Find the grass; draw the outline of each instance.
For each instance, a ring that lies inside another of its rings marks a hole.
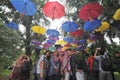
[[[114,73],[116,80],[120,80],[120,74],[118,72],[114,72]]]

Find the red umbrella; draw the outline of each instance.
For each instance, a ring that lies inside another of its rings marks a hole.
[[[95,2],[91,2],[93,3],[88,3],[82,7],[79,11],[79,17],[83,20],[88,20],[97,18],[101,13],[103,10],[103,8],[99,3]]]
[[[49,17],[53,19],[57,19],[63,16],[64,16],[65,12],[64,6],[59,3],[60,2],[54,1],[50,1],[52,2],[48,2],[44,5],[43,9],[43,13],[44,11],[45,16]]]
[[[74,37],[78,37],[84,34],[84,30],[80,29],[81,30],[77,30],[73,32],[70,32],[70,36],[71,35]]]

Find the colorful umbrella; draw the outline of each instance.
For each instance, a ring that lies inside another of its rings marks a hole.
[[[71,35],[74,37],[79,37],[83,35],[84,34],[84,30],[80,29],[81,30],[77,30],[73,32],[70,32],[70,36]]]
[[[51,40],[56,40],[54,41],[59,40],[58,36],[49,36],[48,39]]]
[[[78,24],[77,23],[68,21],[68,22],[63,23],[62,25],[62,29],[66,32],[72,32],[77,30],[78,28]]]
[[[47,43],[52,44],[53,44],[57,41],[53,40],[47,40]]]
[[[102,22],[102,24],[99,28],[95,30],[97,32],[104,31],[108,29],[110,25],[108,22]]]
[[[42,43],[39,41],[32,41],[32,44],[39,45]]]
[[[69,43],[68,43],[63,46],[65,47],[71,47],[73,46]]]
[[[84,30],[89,32],[93,31],[101,26],[101,21],[99,20],[94,20],[92,21],[86,21],[84,25]]]
[[[85,44],[86,43],[86,39],[82,39],[80,40],[79,41],[80,44]]]
[[[13,30],[19,30],[19,26],[14,22],[9,22],[11,23],[5,23],[5,26]]]
[[[44,43],[43,46],[43,48],[47,49],[52,46],[52,44],[46,43]]]
[[[61,34],[59,32],[53,29],[49,29],[46,31],[47,35],[52,36],[59,36]]]
[[[63,40],[68,43],[71,43],[73,40],[73,38],[69,37],[65,37]]]
[[[103,8],[100,4],[96,2],[91,2],[93,3],[88,3],[82,7],[79,11],[79,17],[83,20],[85,21],[88,20],[97,18],[101,13],[103,9]]]
[[[45,15],[45,16],[49,17],[53,19],[57,19],[63,16],[64,16],[65,12],[64,6],[59,3],[60,2],[54,1],[50,1],[52,2],[47,2],[43,7],[43,11]]]
[[[63,40],[59,40],[55,42],[57,43],[55,44],[66,45],[64,44],[68,43]]]
[[[56,52],[56,47],[55,46],[51,46],[50,48],[49,46],[49,50],[54,52],[55,50]]]
[[[73,42],[71,43],[75,44],[79,44],[79,40],[73,40]]]
[[[10,0],[15,9],[19,12],[25,15],[33,16],[36,12],[37,11],[35,6],[33,2],[30,1],[32,0]]]
[[[46,30],[46,29],[40,26],[33,26],[32,29],[33,32],[40,34],[45,34]]]
[[[120,20],[120,8],[118,9],[117,9],[113,16],[113,19],[116,20]]]

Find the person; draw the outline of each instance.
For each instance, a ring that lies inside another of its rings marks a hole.
[[[45,51],[43,55],[41,55],[37,63],[37,73],[36,71],[37,75],[37,80],[47,80],[47,76],[49,67],[49,60],[48,62],[50,55],[50,51],[48,50],[46,51]]]
[[[71,71],[70,62],[71,53],[71,49],[67,49],[65,50],[65,54],[61,68],[61,71],[64,76],[64,80],[70,80]]]
[[[54,51],[56,52],[53,52],[52,56],[51,54],[50,64],[48,76],[49,76],[49,80],[60,80],[60,59],[58,51]]]
[[[30,80],[30,73],[32,65],[32,60],[30,59],[30,55],[24,55],[23,63],[22,68],[22,80]]]
[[[17,80],[15,79],[19,80],[22,80],[22,66],[25,60],[24,58],[27,56],[23,54],[21,55],[20,56],[16,61],[14,66],[10,75],[9,80]]]
[[[104,71],[101,67],[101,60],[102,60],[101,56],[104,57],[107,55],[106,50],[106,49],[102,47],[100,48],[96,48],[94,57],[99,61],[99,80],[113,80],[113,78],[111,72],[112,71]],[[97,55],[97,54],[99,50],[100,55]]]

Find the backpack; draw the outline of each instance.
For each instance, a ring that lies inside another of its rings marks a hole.
[[[22,71],[25,72],[29,72],[31,69],[31,65],[30,61],[25,61],[23,62]]]
[[[104,58],[102,55],[101,58],[101,67],[103,71],[111,71],[112,69],[112,62],[109,56],[105,55]]]

